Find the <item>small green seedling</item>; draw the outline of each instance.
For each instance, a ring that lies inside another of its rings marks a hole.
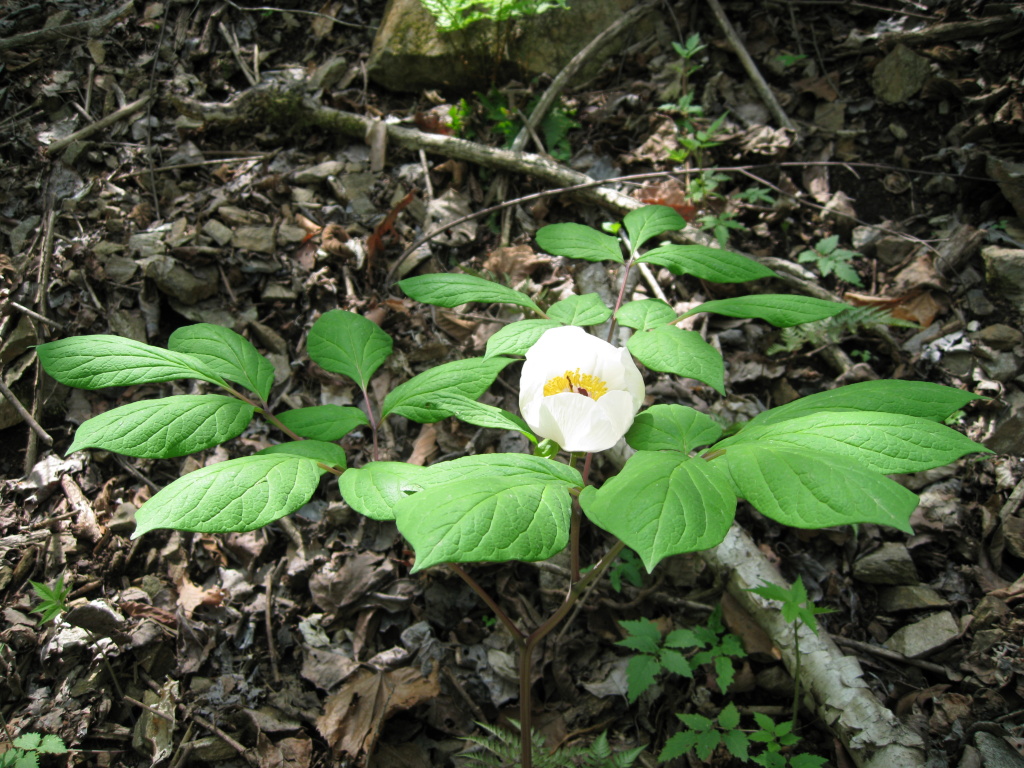
[[[838,248],[839,236],[833,235],[818,241],[814,248],[801,252],[798,257],[798,261],[802,263],[814,263],[823,277],[833,274],[839,279],[859,287],[863,286],[862,280],[850,263],[853,259],[861,256],[859,252]]]
[[[826,758],[805,753],[791,754],[784,754],[782,750],[797,744],[801,739],[793,732],[793,721],[785,721],[777,724],[770,716],[755,711],[752,715],[760,728],[749,735],[749,741],[765,744],[765,751],[750,758],[752,762],[764,768],[819,768],[827,762]]]
[[[31,612],[41,614],[41,624],[45,624],[67,610],[67,604],[71,589],[65,584],[63,574],[56,579],[52,588],[38,582],[29,582],[35,593],[40,598],[40,602]]]
[[[618,561],[611,566],[608,573],[610,583],[615,592],[619,593],[622,589],[623,579],[635,587],[643,586],[643,573],[641,569],[642,565],[639,559],[631,549],[624,548]]]
[[[552,752],[546,749],[543,736],[535,731],[532,735],[533,750],[536,756],[534,763],[535,768],[564,768],[571,765],[580,768],[628,768],[633,765],[646,746],[639,747],[619,752],[613,752],[605,731],[596,737],[590,745],[571,745],[562,747]],[[468,748],[456,756],[458,768],[510,768],[521,765],[520,732],[477,722],[478,726],[485,732],[481,735],[467,736]],[[517,730],[520,724],[510,718],[510,722]]]
[[[683,755],[694,749],[698,758],[706,764],[721,743],[731,755],[742,760],[747,760],[749,756],[749,739],[746,733],[739,728],[740,714],[734,703],[730,703],[719,712],[715,720],[696,713],[680,713],[676,716],[687,726],[687,730],[681,731],[670,737],[658,757],[659,762],[664,762]]]
[[[44,735],[34,732],[28,732],[15,737],[12,743],[12,747],[0,754],[0,768],[38,768],[40,755],[59,755],[68,753],[66,745],[61,737],[51,734]]]
[[[777,55],[776,60],[781,64],[783,68],[788,68],[808,58],[806,54],[796,54],[785,53]]]

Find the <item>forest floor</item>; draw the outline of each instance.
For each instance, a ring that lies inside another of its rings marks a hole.
[[[445,155],[444,140],[455,131],[484,147],[503,147],[518,118],[549,81],[495,81],[492,91],[395,93],[368,80],[365,65],[385,3],[330,0],[312,14],[211,0],[124,3],[11,1],[0,14],[0,358],[5,386],[36,416],[38,432],[0,398],[0,709],[7,735],[58,734],[73,752],[44,765],[452,766],[479,722],[503,726],[516,717],[517,684],[512,640],[463,581],[443,566],[410,576],[411,554],[394,527],[355,515],[329,481],[300,512],[252,533],[217,535],[156,531],[131,540],[137,507],[183,472],[263,448],[283,437],[264,425],[214,450],[179,460],[130,459],[99,450],[64,455],[78,424],[121,403],[190,391],[186,382],[93,391],[70,390],[41,375],[32,345],[78,334],[116,334],[163,347],[174,329],[197,321],[228,325],[252,340],[275,364],[274,406],[361,405],[359,389],[309,362],[303,339],[320,313],[340,307],[371,317],[394,338],[397,354],[372,382],[375,398],[431,365],[482,353],[487,337],[511,317],[492,308],[431,309],[406,298],[392,280],[401,270],[487,273],[550,304],[579,285],[573,265],[540,252],[532,233],[545,224],[569,220],[597,226],[622,216],[566,194],[536,198],[457,225],[398,259],[430,227],[554,186],[534,176]],[[1022,4],[977,2],[757,3],[736,1],[723,6],[793,129],[766,107],[705,2],[664,2],[586,82],[562,93],[564,139],[543,151],[596,179],[663,171],[663,177],[607,184],[642,201],[673,205],[691,221],[695,238],[716,238],[787,275],[770,289],[833,297],[864,309],[801,333],[720,317],[699,328],[725,355],[727,396],[648,372],[649,396],[694,407],[727,424],[836,385],[880,377],[931,381],[982,394],[953,424],[994,453],[901,479],[922,498],[909,534],[872,525],[813,532],[785,528],[741,505],[738,521],[788,579],[802,578],[827,633],[864,668],[864,683],[923,743],[928,766],[1024,765],[1013,749],[1024,746],[1024,334],[1024,190],[1024,52]],[[651,766],[685,713],[715,716],[727,705],[785,720],[793,686],[767,636],[722,591],[723,578],[695,554],[673,556],[650,576],[627,557],[541,650],[533,689],[535,721],[549,747],[585,745],[604,732],[616,751],[645,746],[635,764]],[[667,675],[635,704],[627,703],[622,620],[654,619],[660,628],[714,626],[719,616],[747,649],[725,694],[708,666],[692,680]],[[220,123],[187,104],[227,102],[278,76],[321,83],[307,92],[319,104],[434,135],[429,153],[388,143],[376,128],[364,140],[242,115]],[[421,464],[496,448],[502,434],[454,421],[424,426],[393,416],[382,433],[382,457]],[[468,568],[517,620],[531,626],[561,599],[565,569],[512,562]],[[657,270],[634,290],[684,308],[734,290]],[[848,748],[809,709],[801,715],[799,751],[853,766]],[[51,587],[66,585],[70,612],[44,623],[35,583]],[[350,467],[370,460],[368,432],[344,439]],[[515,412],[515,378],[503,375],[488,397]],[[741,765],[723,746],[705,763],[681,756],[672,765]],[[684,158],[679,149],[724,116],[702,147]],[[583,536],[587,552],[603,553],[606,538],[594,528]],[[703,48],[688,59],[673,48],[697,33]],[[701,200],[695,178],[716,190]]]

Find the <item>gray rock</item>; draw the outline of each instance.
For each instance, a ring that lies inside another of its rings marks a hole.
[[[990,315],[995,311],[995,307],[988,298],[984,290],[979,288],[975,288],[968,291],[965,295],[968,306],[972,314],[978,317],[985,317]]]
[[[336,197],[342,202],[349,204],[357,216],[363,218],[371,217],[377,213],[377,208],[371,198],[370,193],[378,178],[379,174],[364,173],[353,173],[329,179],[329,184]]]
[[[111,255],[101,259],[103,268],[104,275],[111,280],[122,285],[126,284],[133,279],[138,270],[139,266],[133,259],[124,258],[119,256]]]
[[[310,79],[309,86],[312,90],[326,89],[330,89],[342,79],[348,70],[348,65],[345,59],[340,56],[334,56],[316,68]]]
[[[876,95],[882,100],[890,104],[903,103],[919,92],[930,76],[930,66],[927,59],[915,53],[901,43],[895,47],[876,67],[872,75],[872,86]]]
[[[1010,326],[1003,324],[992,324],[970,335],[972,339],[979,341],[996,350],[1008,351],[1024,343],[1024,333]]]
[[[993,245],[989,245],[982,248],[982,256],[984,261],[986,279],[991,290],[997,295],[1018,305],[1024,304],[1024,250],[1008,248]]]
[[[884,645],[890,649],[910,658],[917,658],[933,652],[959,636],[960,628],[950,611],[941,611],[900,629],[892,635]]]
[[[886,542],[877,550],[857,560],[853,566],[853,576],[862,582],[884,585],[914,585],[920,582],[915,566],[907,549],[902,543]]]
[[[232,242],[233,233],[231,229],[216,219],[208,219],[202,227],[202,232],[208,236],[221,246],[225,246]]]
[[[0,363],[8,364],[38,342],[34,324],[27,315],[22,315],[14,329],[8,333],[7,337],[0,340]]]
[[[986,352],[980,348],[977,353],[980,365],[985,373],[990,379],[1001,382],[1007,382],[1014,378],[1021,369],[1021,359],[1011,352]]]
[[[232,245],[238,249],[262,253],[272,254],[276,252],[276,239],[274,227],[248,226],[240,226],[233,232]]]
[[[344,172],[346,164],[343,162],[335,160],[330,160],[311,167],[296,170],[292,175],[292,181],[298,184],[318,184],[323,182],[329,177],[338,175]]]
[[[159,255],[140,261],[144,276],[153,280],[161,291],[185,305],[192,305],[217,293],[219,284],[217,271],[212,268],[201,268],[195,275],[172,257]]]
[[[1005,601],[991,595],[987,595],[978,602],[973,612],[973,621],[971,626],[972,630],[978,630],[990,627],[994,624],[1003,616],[1007,615],[1010,611]]]
[[[271,281],[267,283],[262,293],[262,300],[274,300],[293,301],[298,298],[297,293],[288,287],[276,282]]]
[[[984,442],[985,446],[997,454],[1024,455],[1024,393],[1014,388],[1010,388],[1005,397],[1006,406],[995,419],[995,426],[990,435]]]
[[[142,259],[158,256],[166,253],[166,245],[163,238],[169,229],[169,224],[155,230],[138,233],[130,237],[128,247],[131,254]]]
[[[974,742],[980,754],[983,768],[1024,768],[1024,757],[1015,752],[1005,739],[984,731],[977,731],[974,736]]]
[[[37,215],[32,215],[24,219],[15,226],[11,231],[9,235],[12,255],[20,253],[33,230],[40,224],[41,217]]]
[[[990,177],[996,181],[1003,194],[1013,207],[1018,217],[1024,218],[1024,164],[990,156],[986,160],[986,171]]]
[[[910,585],[906,586],[894,586],[882,590],[879,596],[879,606],[882,611],[893,612],[913,610],[923,610],[948,607],[948,603],[932,588],[921,585]]]
[[[882,236],[877,242],[876,247],[876,254],[879,261],[887,267],[894,267],[902,262],[916,246],[915,243],[904,238],[891,235]]]

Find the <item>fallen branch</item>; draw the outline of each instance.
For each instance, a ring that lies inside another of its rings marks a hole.
[[[67,136],[52,143],[44,150],[45,154],[52,155],[62,150],[76,141],[82,140],[118,122],[128,116],[144,108],[150,103],[152,96],[147,94],[133,102]]]
[[[13,49],[74,37],[95,37],[134,7],[134,0],[129,0],[117,8],[105,14],[92,19],[74,22],[50,28],[29,32],[0,39],[0,52]]]

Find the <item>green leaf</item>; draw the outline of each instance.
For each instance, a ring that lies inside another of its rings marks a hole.
[[[548,316],[566,325],[591,326],[599,324],[607,320],[612,315],[612,310],[606,306],[596,292],[583,295],[573,295],[552,305],[548,310]]]
[[[558,484],[568,488],[583,488],[583,476],[574,468],[560,462],[523,453],[484,453],[476,456],[466,456],[432,465],[426,468],[422,483],[424,487],[449,483],[459,480],[473,480],[479,478],[498,477],[522,483]]]
[[[20,754],[15,753],[15,758],[13,764],[14,768],[39,768],[39,762],[38,753],[34,751],[28,751]]]
[[[597,491],[591,485],[585,488],[579,498],[584,514],[598,526],[619,538],[638,554],[649,573],[661,559],[674,554],[703,550],[716,545],[724,539],[735,514],[736,499],[726,474],[700,458],[680,460],[679,454],[642,451],[632,455],[619,474],[609,480]]]
[[[634,334],[627,342],[628,350],[650,370],[673,373],[702,381],[724,395],[724,364],[721,354],[709,344],[696,331],[685,331],[675,326],[667,325]]]
[[[720,727],[727,730],[732,730],[738,728],[740,721],[740,714],[734,703],[730,702],[719,713],[717,720]]]
[[[640,330],[645,330],[673,323],[676,318],[676,312],[664,301],[652,298],[625,303],[619,309],[615,319],[621,325]]]
[[[510,560],[534,561],[547,559],[567,547],[571,498],[564,485],[527,482],[514,478],[492,476],[458,480],[431,487],[398,501],[394,508],[398,529],[416,551],[416,561],[413,573],[443,562],[502,562]]]
[[[465,274],[428,274],[405,279],[398,282],[398,286],[411,298],[424,303],[448,308],[452,308],[471,302],[496,303],[504,303],[527,307],[542,315],[540,308],[524,293],[485,279]]]
[[[933,383],[895,380],[878,380],[852,384],[801,398],[785,405],[762,412],[744,425],[744,429],[753,425],[761,426],[823,411],[862,411],[896,413],[940,422],[970,402],[984,398],[969,392]]]
[[[630,212],[625,216],[623,221],[630,239],[630,250],[632,255],[647,241],[667,231],[680,230],[687,226],[687,221],[671,207],[659,205],[648,205]]]
[[[692,668],[688,660],[679,651],[670,650],[663,650],[660,655],[661,664],[668,671],[681,677],[692,678],[693,674]]]
[[[702,312],[710,312],[737,318],[758,318],[778,327],[789,327],[830,317],[848,309],[849,305],[838,302],[825,301],[811,297],[782,294],[765,294],[744,296],[728,299],[706,302],[679,317],[681,319]]]
[[[340,477],[338,483],[341,494],[346,503],[354,510],[374,520],[395,520],[394,505],[408,495],[423,489],[421,479],[427,470],[420,466],[397,462],[370,462],[363,468],[346,470]]]
[[[334,441],[340,439],[355,429],[370,425],[367,416],[360,408],[328,404],[290,410],[277,414],[277,418],[287,427],[302,437],[325,441]]]
[[[173,332],[168,341],[168,349],[187,354],[202,361],[207,367],[226,379],[240,384],[258,395],[265,403],[274,381],[274,369],[272,364],[245,338],[231,329],[213,324],[201,323],[180,328]]]
[[[722,743],[733,757],[746,762],[749,758],[749,740],[745,733],[739,730],[729,730],[722,734]],[[728,706],[735,708],[731,702]]]
[[[33,732],[24,733],[15,738],[13,742],[13,746],[20,749],[29,750],[36,750],[40,745],[42,738],[41,734]]]
[[[720,690],[725,693],[734,681],[735,677],[735,669],[731,658],[727,656],[719,656],[714,659],[713,665],[716,672],[716,682]]]
[[[736,283],[777,276],[773,270],[746,256],[729,251],[700,245],[683,245],[667,244],[646,252],[637,259],[637,263],[650,263],[665,267],[675,275],[689,274],[700,279],[718,283]]]
[[[537,231],[535,237],[538,244],[544,251],[550,254],[596,262],[606,261],[623,262],[620,241],[615,237],[601,233],[590,227],[575,223],[561,223],[544,226]]]
[[[97,448],[139,458],[164,458],[177,457],[204,450],[241,434],[252,419],[255,407],[235,398],[219,395],[180,395],[132,403],[113,409],[86,421],[78,428],[68,454],[88,448]]]
[[[627,665],[627,698],[630,703],[634,702],[647,690],[655,684],[657,675],[660,671],[661,667],[656,657],[645,654],[638,654],[630,658]]]
[[[493,334],[487,341],[485,357],[489,358],[498,355],[505,355],[514,354],[523,355],[536,343],[546,330],[562,326],[557,320],[539,319],[529,319],[510,323]]]
[[[738,495],[746,499],[761,513],[786,525],[799,528],[819,528],[858,523],[874,523],[888,525],[911,533],[909,518],[917,506],[918,496],[887,477],[867,470],[859,462],[840,456],[822,454],[812,449],[800,451],[776,446],[767,441],[729,447],[723,455],[710,463],[727,465]]]
[[[52,378],[67,386],[88,389],[162,382],[185,378],[195,378],[221,386],[226,384],[221,376],[198,359],[189,355],[159,348],[130,339],[108,335],[84,335],[64,339],[39,345],[36,350],[43,367]]]
[[[326,465],[345,468],[347,459],[344,449],[335,443],[309,439],[298,441],[292,441],[270,446],[258,452],[256,456],[275,454],[281,454],[305,457]]]
[[[490,387],[500,371],[513,360],[497,356],[453,361],[430,369],[399,385],[386,396],[382,405],[381,419],[395,413],[420,423],[432,423],[451,416],[452,412],[439,396],[446,391],[475,401]]]
[[[627,638],[616,642],[616,644],[653,654],[657,653],[661,645],[662,638],[661,633],[656,623],[647,619],[623,620],[619,622],[620,627],[628,633]],[[631,640],[635,640],[643,644],[647,648],[640,648],[635,644],[627,644]]]
[[[675,404],[657,404],[638,414],[635,418],[633,424],[625,436],[627,443],[636,450],[656,451],[669,450],[688,453],[698,447],[712,444],[721,437],[722,428],[708,416],[689,407]]]
[[[137,526],[133,539],[159,527],[208,533],[241,532],[256,529],[291,513],[309,501],[323,472],[316,460],[287,454],[249,456],[210,465],[180,477],[147,501],[137,512]]]
[[[37,749],[40,754],[66,754],[68,750],[62,738],[54,734],[48,734],[43,736],[42,740]]]
[[[688,730],[684,730],[672,735],[666,742],[664,747],[658,756],[658,762],[665,762],[685,755],[691,751],[696,743],[697,735],[694,731]]]
[[[674,630],[667,635],[664,642],[664,647],[679,648],[703,647],[706,643],[699,638],[692,629],[683,628]]]
[[[755,442],[762,443],[768,442],[775,447],[803,452],[844,456],[858,461],[866,468],[885,474],[908,473],[945,465],[967,454],[990,451],[955,430],[935,422],[901,414],[860,411],[823,411],[766,425],[749,427],[715,445],[717,449]]]
[[[322,315],[314,324],[307,337],[307,350],[311,359],[327,371],[344,375],[354,380],[364,391],[373,374],[392,352],[393,343],[391,337],[370,320],[354,313],[342,310],[330,310]]]
[[[474,400],[457,393],[443,391],[434,393],[433,405],[437,408],[445,410],[452,416],[466,423],[485,428],[518,431],[529,439],[533,444],[537,444],[537,437],[522,418],[503,409]]]
[[[615,644],[624,647],[643,653],[652,654],[657,654],[659,650],[658,642],[646,636],[639,636],[631,635],[616,642]]]

